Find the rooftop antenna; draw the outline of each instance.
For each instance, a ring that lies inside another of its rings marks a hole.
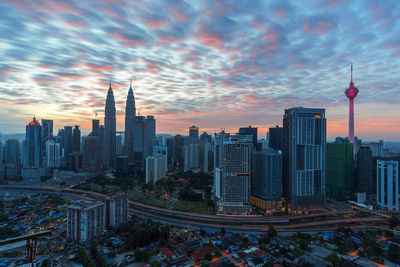
[[[353,64],[351,61],[351,82],[353,82]]]

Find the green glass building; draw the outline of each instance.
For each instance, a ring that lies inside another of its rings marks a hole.
[[[327,143],[326,148],[326,169],[327,173],[326,186],[326,195],[329,197],[347,197],[352,195],[354,191],[354,170],[353,147],[353,143],[332,142],[334,143]]]

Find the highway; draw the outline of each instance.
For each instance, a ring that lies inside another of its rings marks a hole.
[[[335,230],[340,225],[351,227],[373,229],[382,228],[386,218],[378,217],[357,217],[358,211],[352,211],[327,212],[315,214],[292,216],[229,216],[198,214],[177,211],[160,208],[140,203],[129,201],[129,213],[139,217],[149,219],[155,222],[186,228],[209,229],[213,229],[218,230],[222,228],[234,232],[265,233],[268,229],[267,225],[272,223],[277,231],[283,232],[302,231],[314,231]],[[51,187],[47,186],[43,187],[23,185],[0,185],[0,191],[15,192],[28,192],[35,193],[42,192],[72,196],[88,199],[103,199],[107,196],[100,193],[89,191],[58,187]]]

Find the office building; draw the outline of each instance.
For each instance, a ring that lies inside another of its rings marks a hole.
[[[355,194],[354,185],[354,174],[355,168],[353,154],[354,148],[354,144],[347,142],[335,142],[331,143],[327,143],[326,148],[326,196],[336,198],[351,197],[354,192]]]
[[[125,122],[124,151],[126,156],[128,156],[129,163],[133,163],[134,161],[134,128],[136,113],[135,100],[133,91],[131,82],[130,85],[126,101],[125,118]]]
[[[325,180],[326,172],[325,168],[326,146],[326,127],[325,110],[323,109],[296,107],[297,108],[286,109],[283,119],[283,129],[284,133],[283,146],[283,195],[285,199],[288,212],[297,213],[314,209],[323,209],[325,206]]]
[[[16,139],[8,139],[5,143],[4,150],[3,148],[4,153],[2,154],[4,154],[2,158],[4,163],[7,164],[19,166],[21,162],[21,157],[19,141]]]
[[[116,173],[117,177],[122,177],[128,175],[130,171],[129,164],[128,156],[117,156],[116,161]]]
[[[106,227],[109,228],[114,228],[128,221],[128,195],[123,193],[117,193],[119,194],[114,194],[110,196],[107,196],[105,200],[106,214]]]
[[[69,157],[69,155],[72,151],[73,136],[72,133],[72,126],[64,126],[63,136],[63,155],[65,163],[62,165],[65,165],[66,167]]]
[[[26,127],[25,150],[23,168],[38,168],[42,167],[42,152],[41,147],[42,137],[42,128],[39,122],[38,122],[34,116],[32,123],[31,121]]]
[[[98,201],[96,202],[86,202],[79,204],[72,205],[68,206],[67,211],[67,238],[74,241],[79,242],[83,242],[88,241],[103,234],[105,230],[106,216],[105,211],[105,207],[104,202]]]
[[[197,142],[199,138],[199,128],[195,126],[191,126],[190,128],[189,126],[189,138],[192,139],[192,142]]]
[[[146,117],[145,124],[144,140],[145,144],[145,157],[146,157],[153,154],[153,148],[156,143],[156,120],[153,118],[155,117],[150,115]]]
[[[221,156],[215,168],[214,178],[216,205],[216,212],[219,214],[250,214],[251,210],[250,199],[251,163],[253,140],[253,136],[249,135],[241,135],[231,136],[229,140],[225,140],[225,132],[220,136],[215,138],[220,140],[217,146],[220,151]]]
[[[183,170],[184,166],[183,154],[184,140],[184,139],[182,135],[175,135],[174,138],[174,169],[179,170]]]
[[[81,142],[81,132],[78,125],[76,125],[73,130],[72,137],[72,152],[80,152]]]
[[[382,157],[383,155],[384,149],[384,145],[383,140],[378,141],[380,142],[370,142],[369,144],[372,151],[372,157]]]
[[[100,121],[96,119],[93,119],[92,122],[92,130],[91,134],[94,136],[98,136],[99,134]]]
[[[174,171],[175,157],[174,159],[175,152],[174,150],[175,146],[174,142],[174,138],[168,138],[166,139],[167,153],[167,167],[168,171]]]
[[[203,132],[200,136],[200,142],[205,142],[212,143],[212,136],[207,133],[208,132]]]
[[[395,211],[399,211],[399,166],[398,161],[392,161],[377,160],[377,206],[382,209],[386,210]]]
[[[155,155],[153,156],[148,156],[146,159],[146,183],[147,183],[151,182],[155,184],[158,181],[164,178],[165,178],[166,174],[165,163],[165,155]]]
[[[121,132],[118,132],[116,136],[116,156],[120,156],[124,154],[123,134],[125,133]]]
[[[271,148],[282,151],[283,147],[283,127],[279,127],[277,124],[274,128],[269,128],[268,138],[269,142],[268,144],[270,148]]]
[[[42,156],[45,160],[47,158],[46,155],[46,142],[53,139],[53,120],[43,119],[41,120],[42,126]],[[43,165],[46,166],[46,162],[45,161]]]
[[[183,151],[184,170],[185,172],[191,170],[195,172],[199,172],[199,144],[197,143],[189,143],[184,146]],[[193,138],[189,137],[189,140],[193,141]]]
[[[199,166],[202,172],[204,173],[208,173],[212,171],[213,169],[213,148],[211,143],[205,140],[201,140],[198,145],[199,149]]]
[[[250,126],[248,127],[243,127],[239,128],[239,135],[251,135],[253,139],[253,148],[258,151],[261,150],[261,146],[258,146],[258,142],[257,140],[258,136],[257,135],[257,131],[258,129],[254,127]]]
[[[251,189],[251,203],[256,210],[258,210],[267,215],[277,212],[281,212],[284,207],[282,199],[282,155],[279,150],[269,149],[263,149],[262,151],[253,151],[253,167]]]
[[[46,151],[46,167],[49,168],[58,168],[61,166],[60,153],[60,144],[55,142],[54,140],[49,140],[45,143]]]
[[[100,130],[99,120],[92,120],[92,131],[86,138],[86,143],[85,141],[83,152],[84,150],[83,167],[84,169],[90,171],[94,171],[100,168],[101,166],[102,159],[102,155],[99,136]]]
[[[165,157],[165,166],[166,172],[168,169],[168,150],[167,146],[163,146],[157,145],[153,147],[153,151],[152,155],[164,155]]]
[[[369,145],[361,145],[357,153],[357,161],[356,159],[357,167],[357,192],[363,193],[364,191],[367,195],[367,198],[369,198],[371,193],[372,193],[372,171],[373,167],[372,154],[372,150],[371,150]]]
[[[134,133],[133,137],[134,143],[134,169],[137,171],[143,171],[145,166],[144,165],[144,159],[145,159],[144,155],[145,149],[145,117],[143,116],[136,116],[133,130],[134,128]]]
[[[107,95],[105,108],[104,131],[104,164],[107,166],[112,168],[115,167],[116,155],[116,111],[114,98],[113,91],[111,85],[111,80],[110,83]]]

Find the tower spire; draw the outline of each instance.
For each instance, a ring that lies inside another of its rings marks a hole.
[[[111,76],[110,74],[109,81],[109,86],[111,89]]]
[[[351,81],[349,82],[353,83],[353,65],[351,62]]]
[[[132,77],[130,80],[130,89],[132,86]]]

